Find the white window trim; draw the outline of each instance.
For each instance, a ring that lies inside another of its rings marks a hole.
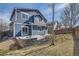
[[[15,21],[17,21],[17,9],[15,12],[15,17],[14,15],[15,18],[14,19],[13,30],[13,37],[15,37]]]
[[[15,17],[14,15],[15,19],[14,21],[17,21],[17,9],[15,12]]]
[[[15,37],[15,22],[13,25],[13,37]]]
[[[22,32],[23,27],[27,27],[27,34],[24,35],[24,36],[28,35],[29,31],[29,27],[27,26],[23,26],[22,24],[21,29],[21,36],[23,36],[23,30]]]
[[[22,12],[20,11],[20,14],[21,14],[21,19],[24,19],[24,18],[22,18],[22,14],[25,14],[25,15],[30,15],[27,13],[26,12]],[[17,21],[17,10],[15,11],[15,21]],[[28,17],[29,18],[29,16]],[[25,19],[26,20],[26,19]]]
[[[22,24],[24,23],[15,22],[15,24]]]
[[[20,12],[23,14],[29,15],[29,14],[25,12]]]
[[[29,15],[28,13],[22,12],[21,13],[21,19],[22,19],[26,20],[29,19]],[[28,18],[27,19],[24,19],[22,16],[23,14],[28,15]]]

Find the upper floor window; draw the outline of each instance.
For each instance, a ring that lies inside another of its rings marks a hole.
[[[29,18],[28,17],[28,15],[24,14],[22,14],[22,18],[25,19]]]

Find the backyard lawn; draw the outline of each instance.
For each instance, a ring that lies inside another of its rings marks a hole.
[[[62,34],[54,36],[56,37],[54,41],[55,45],[49,46],[50,42],[46,43],[48,44],[36,45],[30,46],[22,49],[16,50],[8,50],[10,51],[7,50],[2,52],[0,52],[1,53],[3,53],[3,55],[24,55],[22,56],[26,55],[37,56],[66,56],[73,55],[73,49],[74,43],[73,42],[73,38],[71,34]],[[9,51],[7,52],[5,51]]]

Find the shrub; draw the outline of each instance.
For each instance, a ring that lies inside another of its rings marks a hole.
[[[45,39],[48,39],[50,41],[50,45],[54,45],[55,37],[55,36],[56,35],[52,34],[48,36],[47,35]]]
[[[15,44],[11,44],[9,47],[9,50],[13,50],[20,49],[22,47],[17,43],[13,43]]]

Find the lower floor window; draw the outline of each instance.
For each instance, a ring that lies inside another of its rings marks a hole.
[[[45,26],[40,26],[34,25],[33,28],[33,30],[46,30],[48,28]]]
[[[37,25],[34,25],[33,28],[35,30],[37,30]]]
[[[27,33],[27,27],[23,27],[22,30],[24,33]]]

